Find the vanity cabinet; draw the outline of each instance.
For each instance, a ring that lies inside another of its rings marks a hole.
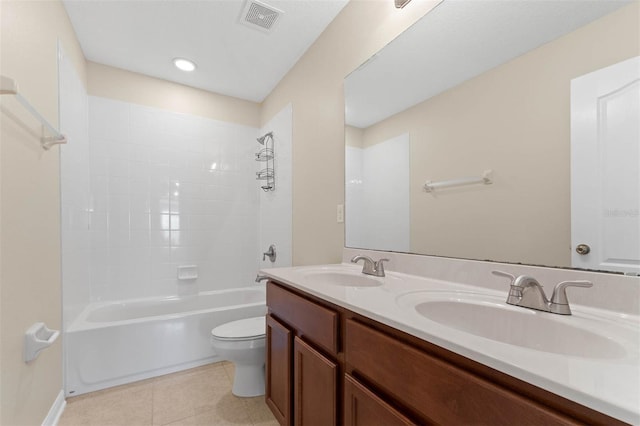
[[[267,320],[267,404],[282,425],[326,425],[339,424],[359,426],[428,424],[555,425],[595,424],[618,425],[625,424],[610,417],[418,338],[291,287],[271,281],[267,285],[267,302],[269,313]]]
[[[338,313],[335,311],[269,282],[267,286],[267,303],[269,310],[267,317],[266,380],[265,399],[273,414],[282,425],[332,426],[338,423],[338,389],[339,365],[337,360],[338,350]]]

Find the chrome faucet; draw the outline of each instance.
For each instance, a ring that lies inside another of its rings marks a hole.
[[[555,287],[550,300],[548,300],[542,287],[536,279],[530,276],[522,275],[517,277],[509,273],[501,271],[495,270],[491,272],[495,275],[506,277],[511,279],[511,283],[509,292],[506,303],[509,304],[562,315],[572,315],[566,293],[566,288],[570,286],[581,287],[591,287],[594,285],[589,281],[580,280],[559,282]]]
[[[368,256],[356,255],[351,260],[352,263],[356,263],[361,260],[365,260],[364,261],[362,272],[364,274],[370,275],[378,277],[384,277],[385,275],[384,267],[383,262],[390,260],[388,259],[382,259],[375,261]]]
[[[255,281],[255,282],[259,283],[259,282],[264,280],[268,280],[269,278],[268,276],[264,275],[257,274]]]

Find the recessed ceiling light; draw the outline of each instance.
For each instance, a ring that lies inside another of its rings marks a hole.
[[[194,71],[196,67],[195,63],[187,59],[181,58],[176,58],[172,60],[174,64],[180,70],[189,72]]]

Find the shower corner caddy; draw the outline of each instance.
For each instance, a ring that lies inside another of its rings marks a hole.
[[[51,136],[41,136],[40,139],[43,149],[48,150],[55,145],[67,143],[67,138],[63,135],[54,127],[32,106],[28,100],[19,93],[17,83],[14,79],[0,74],[0,95],[13,95],[21,105],[42,124],[42,133],[49,133]]]
[[[266,163],[266,167],[257,172],[256,173],[256,180],[265,180],[265,184],[261,186],[261,189],[266,192],[275,190],[275,165],[274,142],[273,132],[271,131],[256,140],[265,147],[261,149],[255,154],[255,160],[257,161]]]

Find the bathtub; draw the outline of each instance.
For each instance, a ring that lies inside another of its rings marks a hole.
[[[218,325],[234,320],[266,314],[265,291],[264,285],[243,288],[205,292],[193,296],[145,299],[125,301],[93,303],[84,310],[65,332],[65,392],[68,397],[190,368],[221,360],[213,350],[210,343],[210,331]]]

